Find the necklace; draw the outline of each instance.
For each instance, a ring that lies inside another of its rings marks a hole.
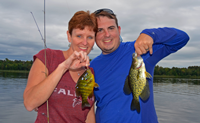
[[[80,70],[81,73],[82,71],[83,69],[85,72],[86,69],[82,67]],[[77,71],[78,76],[80,76],[80,73]]]

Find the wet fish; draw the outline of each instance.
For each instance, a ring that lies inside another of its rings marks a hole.
[[[124,93],[126,94],[130,94],[132,91],[133,97],[133,99],[131,105],[131,110],[137,110],[138,114],[140,112],[140,108],[139,97],[144,101],[146,101],[149,97],[150,96],[149,85],[148,80],[145,78],[149,78],[153,77],[146,71],[145,65],[141,56],[138,57],[136,53],[133,53],[132,56],[132,64],[130,69],[129,74],[126,79],[124,87]]]
[[[100,86],[96,83],[95,82],[94,76],[91,71],[90,69],[86,69],[86,71],[82,74],[78,80],[78,81],[75,87],[76,91],[76,96],[79,97],[81,96],[82,98],[82,109],[84,109],[88,107],[91,107],[87,99],[89,98],[87,97],[91,98],[93,95],[93,93],[94,87],[98,87]]]

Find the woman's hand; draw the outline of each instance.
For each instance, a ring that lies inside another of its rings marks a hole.
[[[70,70],[76,70],[82,67],[83,67],[87,66],[86,67],[90,65],[89,58],[86,52],[80,51],[81,52],[74,51],[65,61],[60,64],[62,66],[65,68],[65,71],[69,69]]]

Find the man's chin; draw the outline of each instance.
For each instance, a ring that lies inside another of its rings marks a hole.
[[[113,52],[114,52],[113,48],[105,49],[105,47],[102,51],[103,54],[109,54]]]

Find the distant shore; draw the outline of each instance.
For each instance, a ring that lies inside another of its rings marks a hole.
[[[200,79],[200,76],[189,76],[191,77],[185,76],[176,76],[162,75],[154,75],[154,77],[167,78],[189,78],[196,79]]]
[[[0,72],[9,72],[22,73],[29,73],[29,71],[19,70],[0,70]]]
[[[187,77],[189,76],[185,77],[187,76],[176,76],[162,75],[154,75],[154,77],[167,78],[187,78],[200,79],[200,76],[193,76]],[[19,70],[0,70],[0,72],[9,72],[22,73],[29,73],[29,71]]]

